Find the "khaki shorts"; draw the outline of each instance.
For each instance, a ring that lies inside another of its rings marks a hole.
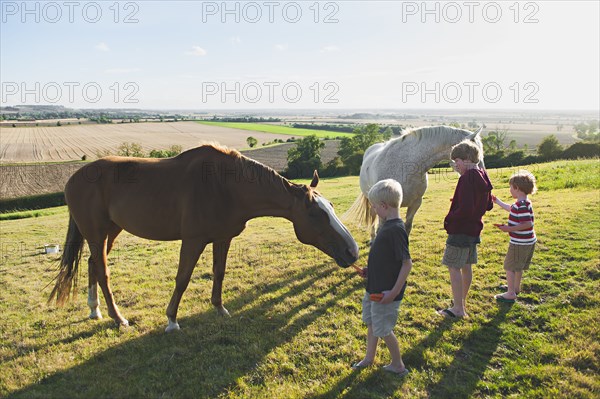
[[[530,245],[520,245],[509,243],[508,251],[505,258],[504,265],[504,270],[509,271],[517,272],[521,271],[528,270],[534,253],[535,243]]]
[[[478,259],[477,256],[477,244],[473,244],[468,247],[458,247],[446,244],[446,246],[442,261],[442,264],[446,265],[446,266],[459,269],[465,267],[463,266],[471,264],[476,264]]]
[[[365,291],[365,295],[362,301],[362,319],[365,324],[372,326],[374,336],[379,337],[385,337],[391,334],[398,318],[399,308],[401,301],[394,301],[388,304],[381,304],[370,300],[369,293]]]

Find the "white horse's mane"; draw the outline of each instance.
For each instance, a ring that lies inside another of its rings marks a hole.
[[[445,142],[454,142],[453,136],[456,135],[466,138],[474,134],[473,132],[466,130],[449,126],[426,126],[424,127],[412,128],[405,131],[397,138],[392,140],[406,141],[410,139],[418,142],[424,140],[433,140],[438,142],[441,144],[445,144]]]

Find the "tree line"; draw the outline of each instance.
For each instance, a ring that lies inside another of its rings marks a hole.
[[[117,149],[116,155],[127,157],[137,157],[144,158],[142,157],[157,158],[167,158],[179,155],[182,151],[182,146],[178,145],[172,145],[169,149],[163,150],[152,150],[147,153],[144,151],[140,143],[130,142],[122,142]],[[105,151],[96,153],[97,158],[101,158],[106,156],[113,155],[110,151]],[[81,159],[85,161],[85,158]]]
[[[283,174],[289,178],[310,178],[314,170],[318,170],[320,175],[324,177],[351,175],[359,175],[364,153],[368,147],[376,143],[389,140],[393,134],[391,127],[384,130],[377,124],[369,124],[353,129],[354,137],[342,138],[336,158],[324,165],[321,159],[321,152],[325,145],[315,134],[296,141],[296,146],[288,150],[288,165]],[[598,123],[592,123],[585,126],[584,134],[577,134],[581,141],[566,147],[561,145],[555,135],[550,135],[544,138],[533,153],[526,147],[519,149],[515,140],[510,140],[507,131],[492,131],[482,138],[486,166],[495,168],[517,166],[563,159],[574,159],[600,157],[600,142],[598,132]],[[442,162],[438,167],[448,167],[448,162]]]

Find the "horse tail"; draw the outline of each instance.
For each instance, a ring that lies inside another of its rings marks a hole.
[[[79,265],[82,255],[84,240],[83,236],[80,231],[71,214],[69,217],[69,224],[63,252],[60,262],[58,274],[54,280],[57,280],[48,300],[48,304],[55,299],[58,306],[62,306],[69,300],[71,292],[73,292],[73,298],[76,294]]]
[[[343,219],[356,222],[360,225],[366,225],[366,227],[370,229],[375,223],[376,219],[376,215],[372,213],[370,207],[368,199],[361,191],[357,197],[353,204],[343,216]]]

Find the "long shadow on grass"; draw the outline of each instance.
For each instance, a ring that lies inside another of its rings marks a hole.
[[[380,369],[371,368],[363,371],[354,371],[344,378],[339,380],[331,389],[318,395],[311,396],[310,399],[345,398],[349,399],[358,398],[362,399],[386,397],[391,396],[410,376],[399,378]],[[408,350],[402,353],[403,360],[407,368],[413,372],[423,368],[425,364],[425,352],[429,349],[435,347],[446,331],[451,327],[451,323],[442,323],[434,330],[429,333],[425,338]],[[387,347],[380,340],[378,351],[387,351]],[[366,378],[361,375],[368,372],[371,372]],[[397,332],[400,336],[402,327],[400,326]]]
[[[233,317],[229,319],[221,318],[212,310],[180,319],[182,331],[172,334],[165,334],[162,326],[146,335],[107,349],[82,364],[40,379],[38,383],[14,393],[11,397],[108,397],[112,398],[127,397],[214,397],[237,386],[237,382],[243,377],[253,386],[262,386],[266,374],[257,367],[265,357],[276,348],[290,341],[318,318],[322,316],[340,299],[356,290],[356,284],[350,281],[351,273],[339,279],[338,283],[309,296],[301,294],[314,291],[311,287],[337,269],[328,264],[321,264],[288,275],[271,283],[258,285],[234,297],[227,305]],[[289,299],[304,298],[283,311],[271,312],[272,308]],[[278,372],[293,375],[294,369],[279,368]],[[90,331],[96,330],[90,321]]]
[[[463,339],[462,347],[455,354],[455,358],[445,371],[441,379],[434,385],[427,389],[431,398],[466,398],[471,397],[486,370],[493,355],[497,348],[502,336],[501,324],[503,324],[511,307],[507,305],[501,305],[492,319],[475,330]]]

